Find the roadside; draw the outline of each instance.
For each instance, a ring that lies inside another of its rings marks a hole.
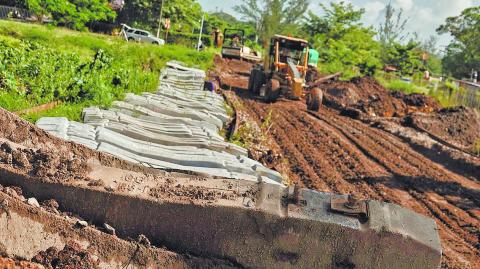
[[[264,133],[272,151],[271,156],[279,156],[291,183],[322,191],[345,194],[353,193],[363,198],[380,200],[398,204],[435,219],[438,225],[444,251],[443,268],[470,268],[479,262],[479,234],[476,228],[480,225],[479,192],[480,158],[476,155],[474,147],[475,141],[480,135],[480,116],[475,110],[462,108],[454,109],[442,109],[434,99],[418,94],[407,95],[400,92],[389,92],[373,79],[363,78],[345,82],[335,82],[323,85],[324,97],[324,107],[318,113],[308,112],[304,103],[300,101],[280,100],[272,104],[263,103],[245,90],[239,89],[226,93],[235,109],[248,113],[247,117],[253,120],[252,124],[262,125],[266,118],[271,118],[271,129]],[[267,166],[278,169],[278,163],[264,162]]]
[[[17,111],[42,105],[55,101],[63,101],[57,107],[42,112],[23,115],[24,118],[34,121],[42,116],[65,116],[73,120],[79,120],[83,108],[92,105],[107,107],[115,100],[123,99],[126,93],[154,92],[158,84],[158,74],[168,60],[179,60],[190,66],[197,66],[205,71],[211,66],[213,54],[206,52],[200,52],[180,46],[170,45],[160,47],[148,44],[127,43],[119,37],[79,32],[59,28],[52,29],[45,26],[0,20],[0,58],[3,64],[0,68],[0,84],[4,90],[0,94],[0,106],[11,111]]]

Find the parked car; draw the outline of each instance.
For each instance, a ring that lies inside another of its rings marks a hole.
[[[147,31],[130,27],[128,25],[122,24],[122,31],[121,33],[127,41],[134,41],[146,43],[150,43],[160,45],[164,45],[165,41],[162,39],[155,37],[154,35]]]

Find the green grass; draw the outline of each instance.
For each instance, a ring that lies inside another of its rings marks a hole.
[[[395,80],[388,81],[383,83],[383,84],[387,89],[395,91],[399,91],[403,92],[407,94],[420,93],[426,94],[429,92],[428,88],[416,85],[413,83],[409,83],[405,81],[403,81],[399,79],[395,79]]]
[[[433,83],[420,80],[416,80],[410,83],[404,81],[395,77],[388,77],[384,74],[376,75],[376,78],[382,86],[390,90],[395,91],[399,91],[403,92],[407,94],[411,94],[418,93],[427,95],[433,98],[443,107],[452,107],[462,105],[467,105],[461,100],[459,100],[458,96],[463,96],[465,90],[457,87],[453,83],[447,82],[438,82],[437,88]]]
[[[33,121],[42,116],[65,116],[72,120],[80,120],[80,113],[84,107],[92,105],[107,107],[115,100],[122,99],[126,93],[152,92],[156,90],[160,71],[168,60],[182,61],[190,66],[206,70],[213,65],[213,51],[200,52],[181,46],[169,45],[160,47],[155,45],[126,42],[120,37],[73,31],[62,28],[0,20],[0,106],[11,111],[17,111],[60,99],[64,103],[53,110],[23,117]]]

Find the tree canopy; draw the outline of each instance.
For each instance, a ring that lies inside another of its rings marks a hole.
[[[379,55],[379,44],[374,40],[375,32],[370,28],[365,27],[359,22],[364,13],[364,9],[355,9],[351,3],[340,2],[338,3],[333,2],[328,6],[319,4],[324,11],[324,15],[320,17],[310,11],[302,28],[309,36],[314,48],[318,50],[320,54],[322,72],[327,72],[329,73],[341,71],[344,73],[344,77],[350,77],[362,74],[372,75],[380,66]]]
[[[445,51],[445,55],[442,62],[444,71],[458,78],[469,77],[472,70],[480,70],[480,7],[467,8],[458,16],[446,18],[445,24],[440,26],[436,31],[440,34],[448,33],[453,36],[454,40],[448,45]]]
[[[44,15],[50,15],[55,23],[69,27],[74,29],[81,30],[85,28],[86,23],[94,21],[105,21],[114,19],[116,17],[116,13],[108,6],[109,2],[106,0],[26,0],[26,7],[32,12],[42,21]]]
[[[200,5],[197,1],[193,0],[131,0],[125,2],[125,5],[118,15],[117,21],[123,23],[138,27],[141,27],[149,29],[156,29],[158,25],[162,1],[165,1],[163,6],[162,17],[166,18],[170,18],[171,22],[172,30],[177,31],[189,32],[191,33],[193,29],[199,29],[203,11]]]
[[[467,8],[460,15],[448,18],[436,31],[440,34],[450,34],[454,39],[441,53],[437,47],[437,38],[433,36],[421,41],[417,34],[407,32],[406,28],[409,18],[405,17],[402,9],[396,9],[391,2],[386,5],[383,22],[376,29],[362,25],[361,20],[365,13],[364,9],[355,8],[349,1],[333,1],[328,4],[319,4],[323,12],[319,14],[308,10],[311,0],[242,0],[233,8],[242,18],[235,17],[225,12],[206,13],[203,34],[209,34],[213,28],[218,28],[222,31],[227,28],[244,29],[247,37],[247,44],[252,47],[258,47],[261,43],[265,49],[272,35],[279,34],[297,36],[309,40],[314,48],[320,52],[320,62],[325,72],[343,71],[347,77],[360,74],[373,74],[375,70],[385,66],[394,66],[403,74],[407,75],[417,71],[429,70],[435,73],[445,72],[458,78],[469,77],[472,70],[480,70],[480,7]],[[115,12],[109,6],[109,0],[0,0],[0,3],[29,9],[41,19],[45,16],[51,18],[55,24],[81,30],[92,21],[111,21],[116,17],[116,23],[126,23],[133,26],[151,30],[158,29],[160,10],[163,2],[162,16],[170,18],[172,31],[190,38],[200,30],[200,21],[204,12],[198,0],[127,0],[122,10]]]
[[[275,34],[292,34],[292,31],[297,30],[296,25],[306,11],[311,0],[242,0],[243,3],[234,7],[235,11],[242,15],[243,19],[255,26],[256,33],[260,33],[259,36],[262,40],[265,48],[269,42],[269,38]]]

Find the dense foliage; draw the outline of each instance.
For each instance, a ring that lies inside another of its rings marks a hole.
[[[298,23],[308,8],[310,1],[308,0],[298,0],[294,1],[288,0],[243,0],[242,3],[234,7],[237,12],[242,15],[244,19],[252,25],[253,25],[257,34],[257,40],[260,39],[265,48],[268,46],[270,37],[276,34],[296,34],[298,27]]]
[[[51,16],[55,24],[64,26],[79,30],[85,29],[86,23],[94,21],[107,21],[115,18],[116,14],[108,5],[108,0],[26,0],[25,3],[26,8],[38,17],[39,21],[42,21],[45,16]]]
[[[373,40],[375,33],[372,29],[364,27],[359,22],[364,12],[364,9],[355,10],[352,4],[347,4],[343,2],[335,3],[333,2],[328,6],[320,4],[326,15],[320,17],[312,12],[309,12],[306,22],[303,26],[304,31],[309,35],[314,48],[320,52],[321,66],[322,72],[331,73],[341,71],[343,72],[343,77],[348,78],[361,74],[371,75],[380,67],[379,54],[379,44]]]
[[[474,70],[480,71],[480,6],[465,9],[459,16],[447,18],[445,24],[440,26],[437,30],[440,33],[450,33],[455,39],[447,46],[443,62],[443,67],[446,72],[458,78],[470,77],[471,71]]]
[[[211,64],[212,54],[204,52],[200,53],[193,50],[178,46],[169,46],[161,47],[148,44],[142,44],[128,43],[116,37],[108,37],[90,34],[10,22],[0,22],[0,90],[0,106],[12,111],[20,110],[55,100],[62,100],[65,104],[56,111],[51,111],[49,115],[66,115],[73,119],[78,119],[81,109],[88,105],[108,106],[112,101],[122,98],[125,93],[129,92],[140,93],[146,91],[156,91],[160,71],[167,60],[178,60],[205,69]]]
[[[200,22],[203,12],[199,3],[194,0],[170,0],[166,1],[162,0],[130,0],[125,2],[125,5],[118,15],[117,21],[123,23],[152,30],[158,28],[160,13],[162,6],[162,1],[164,1],[162,15],[163,18],[170,18],[171,22],[171,31],[186,32],[192,33],[194,29],[200,29]]]

